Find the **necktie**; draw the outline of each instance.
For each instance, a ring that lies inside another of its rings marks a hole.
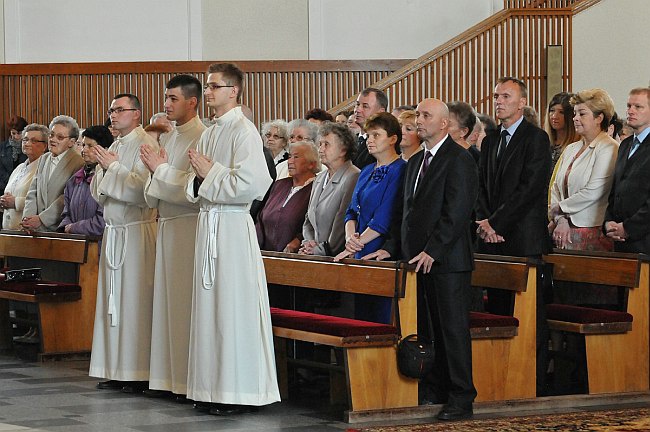
[[[424,158],[423,164],[418,178],[418,183],[419,185],[422,181],[433,157],[432,153],[430,151],[426,151]]]
[[[638,137],[635,137],[630,151],[628,157],[629,158],[636,152],[641,143]]]
[[[497,153],[497,160],[499,163],[501,159],[504,152],[507,147],[507,138],[509,135],[508,131],[504,129],[501,133],[501,137],[500,142]]]
[[[358,137],[358,149],[362,149],[366,144],[367,137],[364,136],[360,134]]]

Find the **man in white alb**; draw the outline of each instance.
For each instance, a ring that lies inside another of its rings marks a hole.
[[[161,136],[161,151],[157,152],[147,145],[141,147],[140,157],[151,173],[145,187],[145,198],[150,207],[157,207],[159,212],[154,287],[150,374],[149,389],[144,394],[153,397],[167,396],[171,392],[182,400],[187,391],[188,349],[189,341],[196,224],[199,207],[198,203],[191,203],[186,196],[185,189],[190,169],[188,150],[195,148],[205,128],[196,111],[201,98],[202,86],[199,80],[189,75],[177,75],[167,82],[164,107],[168,120],[175,122],[176,127],[172,131]]]
[[[89,375],[109,380],[98,383],[100,389],[121,389],[126,392],[141,392],[146,389],[149,372],[156,231],[155,210],[148,206],[144,197],[144,187],[150,172],[140,159],[140,146],[147,145],[157,152],[159,148],[158,143],[146,133],[140,125],[142,116],[141,106],[137,97],[131,94],[118,94],[114,98],[108,111],[113,128],[119,131],[119,136],[108,150],[98,146],[92,147],[98,161],[95,175],[91,183],[91,194],[104,208],[105,225],[99,269],[94,332]]]
[[[204,132],[196,150],[189,150],[190,163],[194,171],[187,183],[187,197],[201,206],[198,220],[196,240],[187,397],[215,415],[227,415],[253,411],[255,407],[269,404],[280,400],[276,375],[269,305],[264,268],[254,226],[249,211],[252,201],[263,197],[271,183],[263,152],[261,138],[256,128],[243,114],[238,104],[243,85],[243,73],[235,65],[224,63],[210,65],[204,95],[207,105],[216,112],[216,123]]]

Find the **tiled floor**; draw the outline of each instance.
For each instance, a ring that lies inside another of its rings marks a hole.
[[[87,376],[88,362],[68,362],[28,363],[4,354],[0,359],[0,432],[11,431],[60,431],[83,432],[154,431],[159,432],[244,431],[277,431],[296,432],[303,431],[326,432],[344,431],[349,425],[341,422],[342,415],[341,408],[331,407],[326,400],[317,396],[303,397],[269,406],[256,413],[222,418],[198,412],[189,404],[180,404],[167,400],[160,400],[108,390],[96,390],[95,385],[97,380]]]

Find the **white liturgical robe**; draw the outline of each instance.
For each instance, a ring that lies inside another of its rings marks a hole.
[[[103,236],[99,272],[93,341],[89,375],[97,377],[121,381],[148,381],[149,375],[152,306],[156,231],[155,211],[145,203],[144,188],[149,172],[140,159],[140,145],[147,144],[157,151],[160,145],[139,126],[127,135],[116,140],[108,150],[118,154],[119,160],[112,163],[105,172],[99,165],[91,184],[91,195],[103,206],[106,225]]]
[[[197,116],[185,124],[178,126],[171,132],[162,136],[161,144],[168,156],[168,162],[160,165],[150,176],[145,188],[145,198],[150,207],[157,207],[159,212],[154,285],[151,354],[149,389],[170,391],[176,394],[186,395],[190,328],[192,289],[196,225],[199,207],[198,203],[191,203],[186,196],[185,189],[191,169],[188,154],[190,148],[195,149],[202,133],[206,128]]]
[[[236,107],[219,117],[214,125],[204,132],[197,148],[198,152],[207,156],[214,164],[198,188],[193,174],[188,180],[187,189],[188,198],[201,204],[197,227],[192,310],[187,397],[195,401],[260,406],[280,400],[276,374],[270,314],[264,268],[253,222],[249,210],[252,201],[263,197],[272,181],[268,173],[259,133],[255,127],[242,113],[240,108]]]

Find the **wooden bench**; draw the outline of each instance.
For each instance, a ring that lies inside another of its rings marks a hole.
[[[272,314],[273,330],[276,337],[276,357],[282,397],[287,397],[287,362],[285,341],[290,339],[316,343],[341,348],[343,353],[345,380],[349,412],[418,406],[417,381],[401,376],[397,370],[395,345],[397,338],[395,326],[279,309],[275,309]],[[351,293],[368,294],[393,298],[396,280],[400,294],[399,302],[402,333],[406,335],[416,332],[416,275],[404,265],[398,266],[391,262],[364,261],[348,259],[336,264],[330,257],[319,257],[271,252],[263,252],[263,256],[268,283],[281,285]]]
[[[475,313],[470,313],[472,338],[473,374],[474,384],[478,393],[476,401],[498,401],[518,399],[536,398],[536,306],[537,272],[539,263],[529,259],[491,255],[475,254],[475,270],[472,275],[472,285],[476,287],[501,289],[513,291],[515,297],[513,317],[502,317],[494,314],[487,318]]]
[[[556,250],[553,254],[545,256],[544,260],[553,264],[553,276],[555,281],[562,281],[623,287],[628,290],[626,311],[612,311],[569,305],[552,304],[547,306],[547,316],[550,330],[579,334],[584,337],[587,368],[588,390],[589,394],[634,392],[650,390],[649,371],[649,258],[644,255],[605,253],[590,253],[579,251],[568,251]]]
[[[4,341],[10,340],[12,330],[8,323],[8,301],[14,301],[32,303],[37,306],[37,322],[40,339],[40,354],[41,358],[80,353],[89,353],[92,346],[93,327],[96,298],[99,254],[98,241],[77,235],[50,233],[39,233],[32,236],[22,232],[2,230],[0,234],[0,255],[5,256],[5,265],[11,269],[31,267],[42,267],[43,279],[64,283],[60,284],[23,285],[22,290],[10,285],[17,282],[6,282],[4,289],[0,285],[0,315],[2,315],[0,333]]]

